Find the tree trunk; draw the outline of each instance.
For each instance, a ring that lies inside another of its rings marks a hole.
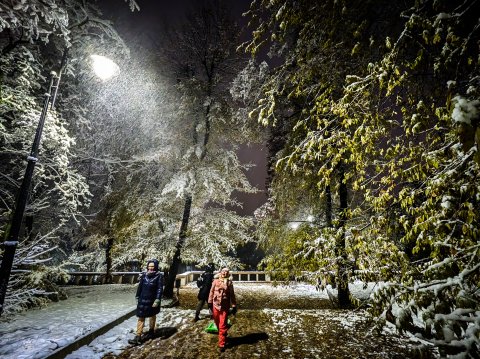
[[[31,243],[33,240],[34,239],[33,232],[34,217],[31,215],[26,215],[25,218],[25,235],[27,239],[27,243]]]
[[[181,253],[187,234],[189,220],[192,202],[192,194],[188,194],[185,199],[183,216],[178,240],[175,247],[175,252],[171,264],[169,268],[164,290],[163,295],[166,298],[172,298],[174,290],[176,276],[178,273],[178,269],[181,262]],[[209,115],[211,109],[210,105],[207,105],[204,116],[205,122],[204,138],[203,138],[201,154],[200,153],[199,161],[203,161],[207,153],[207,147],[209,140],[211,127]],[[213,75],[208,74],[208,87],[207,94],[209,98],[212,92],[211,89],[213,81]],[[199,141],[197,130],[195,125],[193,136],[194,144],[197,145]],[[213,71],[213,66],[211,70]]]
[[[325,213],[326,223],[326,227],[333,227],[332,216],[332,202],[331,189],[330,185],[328,185],[325,190],[326,194],[326,208]]]
[[[111,238],[108,238],[106,247],[105,251],[106,259],[106,266],[105,283],[107,284],[111,284],[112,282],[112,273],[111,275],[112,263],[111,251],[113,244],[113,238],[109,237]]]
[[[351,307],[351,303],[349,295],[348,281],[348,266],[346,253],[345,226],[347,218],[348,196],[347,186],[344,182],[344,170],[342,165],[340,165],[339,172],[339,179],[340,181],[339,188],[340,210],[339,229],[341,229],[341,234],[339,238],[337,238],[335,250],[336,250],[337,264],[337,273],[336,277],[338,292],[339,307],[344,308]]]
[[[184,244],[187,233],[189,219],[192,201],[192,195],[188,194],[185,199],[184,210],[179,236],[178,240],[176,244],[176,249],[173,257],[172,262],[169,268],[164,290],[163,295],[166,298],[172,298],[173,296],[175,281],[179,266],[181,259],[180,261],[181,250]]]

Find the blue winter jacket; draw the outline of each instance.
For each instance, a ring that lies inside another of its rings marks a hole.
[[[136,315],[141,318],[150,317],[155,315],[159,313],[160,309],[160,302],[163,290],[163,274],[157,271],[150,273],[142,273],[139,284],[137,290],[136,297],[138,302],[137,305]],[[152,307],[156,299],[160,300],[158,306]]]

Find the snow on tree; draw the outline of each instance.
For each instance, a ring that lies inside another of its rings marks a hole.
[[[79,249],[69,258],[70,264],[105,271],[105,255],[108,241],[112,239],[111,259],[113,268],[132,268],[152,257],[158,258],[163,269],[176,262],[204,264],[213,261],[221,265],[241,266],[235,255],[237,246],[250,240],[251,218],[238,216],[232,209],[240,205],[232,196],[233,191],[255,192],[243,173],[251,166],[241,164],[236,154],[237,145],[259,137],[246,115],[236,111],[229,88],[239,62],[243,61],[235,51],[235,28],[226,18],[225,9],[205,8],[199,6],[196,13],[192,13],[182,30],[174,31],[161,47],[158,55],[151,55],[135,61],[139,66],[128,67],[130,74],[120,76],[112,82],[112,87],[105,92],[98,90],[108,101],[93,100],[92,104],[102,115],[103,120],[92,124],[91,135],[85,139],[96,155],[85,152],[85,164],[90,167],[98,185],[92,212],[96,214],[78,245]],[[179,225],[184,217],[185,207],[188,212],[188,228],[182,232],[182,249],[177,254]],[[132,59],[144,57],[144,53],[135,50]],[[204,57],[195,56],[196,51],[205,52]],[[175,279],[176,272],[169,270],[169,274]],[[108,103],[120,103],[112,109]],[[121,103],[125,97],[131,101]],[[104,173],[103,181],[98,177]]]
[[[113,45],[120,49],[122,44],[108,23],[100,19],[93,2],[67,1],[60,4],[55,1],[30,1],[0,4],[0,44],[3,53],[0,59],[1,79],[0,119],[1,177],[0,227],[2,238],[6,235],[18,188],[25,169],[25,164],[22,160],[29,152],[42,107],[46,79],[50,70],[58,70],[63,51],[77,43],[103,43],[113,36]],[[70,130],[70,123],[75,116],[63,114],[62,104],[57,103],[56,111],[49,111],[45,124],[38,162],[29,196],[30,201],[26,208],[24,232],[14,262],[14,275],[11,280],[6,303],[16,305],[5,308],[7,312],[19,309],[39,300],[32,296],[43,292],[58,275],[43,265],[52,263],[51,259],[56,257],[56,245],[72,228],[67,229],[67,224],[78,225],[78,217],[82,209],[90,203],[90,192],[84,176],[71,166],[71,160],[75,153],[75,136]],[[73,74],[71,64],[67,72]],[[40,280],[43,274],[45,280]]]
[[[238,216],[226,207],[240,205],[231,197],[234,191],[252,193],[256,191],[249,183],[243,171],[247,168],[240,163],[235,153],[237,144],[248,142],[247,134],[248,122],[245,117],[236,116],[229,88],[239,64],[243,62],[242,58],[235,50],[238,32],[226,9],[217,2],[207,2],[196,7],[180,30],[171,32],[167,43],[162,48],[166,63],[171,70],[171,75],[177,82],[177,110],[174,120],[178,129],[174,136],[181,154],[178,158],[176,173],[158,196],[158,211],[176,209],[176,221],[181,221],[179,234],[175,244],[164,295],[172,295],[174,281],[180,260],[202,264],[213,261],[220,265],[227,264],[237,266],[238,262],[235,257],[235,248],[249,239],[248,231],[251,224],[251,218]]]
[[[79,124],[80,130],[84,133],[77,163],[90,182],[95,197],[86,216],[89,220],[85,232],[78,236],[74,248],[74,252],[69,260],[71,265],[92,270],[106,271],[105,253],[109,250],[113,269],[123,269],[137,265],[152,257],[158,258],[162,266],[166,266],[165,257],[168,252],[170,217],[161,218],[153,208],[157,193],[171,176],[172,164],[177,152],[171,133],[173,129],[170,122],[175,102],[168,79],[161,75],[158,58],[137,46],[132,53],[131,58],[121,63],[121,68],[126,70],[108,83],[99,84],[95,96],[88,101],[88,109],[92,109],[95,117],[85,125]]]
[[[358,5],[342,1],[312,2],[256,1],[249,12],[253,22],[257,21],[252,41],[246,44],[247,50],[257,55],[264,43],[271,44],[270,54],[277,56],[281,65],[274,67],[261,89],[262,98],[251,110],[252,117],[263,123],[286,128],[276,146],[277,163],[271,189],[272,200],[281,204],[282,196],[293,206],[299,200],[274,182],[287,183],[291,173],[304,174],[317,184],[319,191],[309,190],[328,205],[328,190],[343,183],[348,186],[348,211],[343,210],[345,232],[332,231],[314,236],[309,226],[285,242],[284,256],[270,259],[271,268],[290,269],[282,260],[298,250],[297,257],[311,258],[317,266],[327,266],[332,246],[325,247],[325,241],[334,242],[345,235],[345,253],[351,266],[351,278],[359,277],[365,280],[385,281],[372,299],[372,313],[385,321],[391,321],[401,330],[415,333],[439,348],[442,354],[474,355],[478,351],[479,315],[478,279],[479,271],[478,248],[479,208],[478,113],[478,5],[477,1],[451,2],[424,1],[395,4],[373,0]],[[267,221],[288,213],[275,206]],[[280,239],[292,235],[278,229]],[[334,222],[341,220],[338,211],[333,218]],[[342,173],[334,171],[342,163]]]

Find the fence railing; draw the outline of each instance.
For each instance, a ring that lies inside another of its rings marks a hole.
[[[105,284],[107,281],[105,272],[69,272],[70,278],[68,284],[77,285],[82,285]],[[111,272],[112,283],[117,284],[132,284],[136,283],[141,272]]]
[[[68,272],[71,277],[68,284],[77,285],[85,285],[104,284],[107,282],[105,272]],[[270,282],[271,280],[269,275],[262,271],[230,271],[234,282]],[[112,283],[117,284],[132,284],[136,283],[141,272],[111,272],[110,274],[112,278]],[[176,286],[177,288],[188,284],[197,280],[204,271],[190,271],[176,275]]]
[[[233,281],[238,282],[271,282],[270,276],[266,273],[262,271],[231,271],[230,274],[232,277]],[[197,280],[204,271],[191,271],[180,274],[176,276],[177,281],[180,280],[180,286],[184,286],[192,282]]]

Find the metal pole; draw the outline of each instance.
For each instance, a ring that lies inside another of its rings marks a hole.
[[[7,230],[6,241],[0,244],[4,247],[2,262],[0,268],[0,317],[4,309],[4,302],[17,246],[24,213],[28,199],[29,190],[32,180],[34,168],[37,161],[38,152],[42,133],[46,117],[50,103],[53,106],[63,70],[66,64],[67,50],[65,50],[63,55],[61,67],[58,75],[52,71],[49,82],[48,91],[45,95],[43,106],[32,147],[30,154],[27,158],[27,167],[22,182],[9,228]],[[52,98],[52,89],[54,92]]]

